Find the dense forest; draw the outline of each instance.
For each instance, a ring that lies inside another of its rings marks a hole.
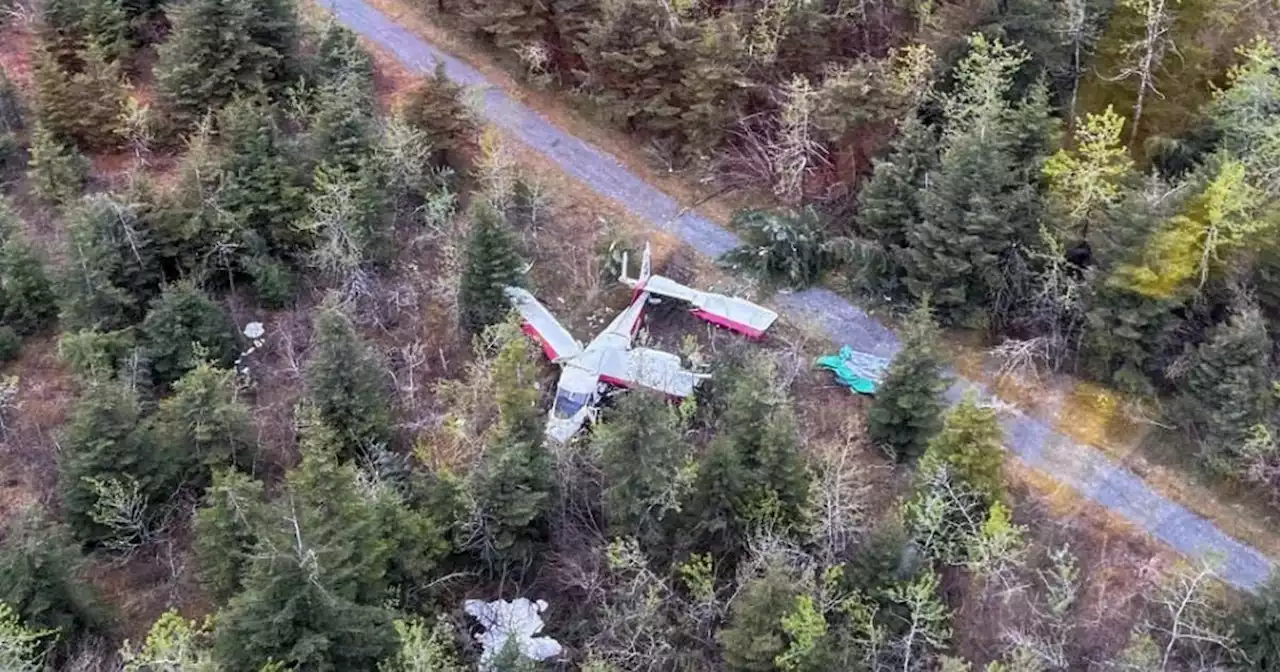
[[[531,168],[475,114],[468,93],[439,74],[420,78],[394,71],[319,8],[283,0],[0,0],[0,633],[0,670],[265,671],[655,670],[814,671],[1280,670],[1280,580],[1244,595],[1220,582],[1216,563],[1180,559],[1092,507],[1061,507],[1006,463],[997,409],[974,395],[949,408],[950,333],[974,331],[1007,371],[1072,374],[1125,393],[1182,436],[1198,469],[1280,502],[1275,330],[1280,320],[1280,58],[1274,45],[1280,7],[1262,0],[537,0],[434,0],[413,10],[489,49],[533,87],[554,91],[648,149],[650,159],[751,201],[730,223],[747,242],[711,267],[660,244],[659,263],[698,281],[750,278],[766,291],[825,285],[895,316],[903,343],[873,400],[833,392],[809,364],[827,344],[786,323],[765,343],[748,342],[660,308],[643,335],[712,379],[681,404],[638,391],[617,395],[588,432],[563,445],[543,440],[546,411],[557,373],[510,315],[504,287],[521,284],[548,298],[582,334],[597,331],[628,298],[617,282],[622,250],[637,251],[648,237]],[[546,600],[545,629],[483,648],[468,600]],[[531,634],[557,640],[560,655],[535,661]]]

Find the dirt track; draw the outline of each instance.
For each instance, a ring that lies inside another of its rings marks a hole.
[[[736,245],[736,236],[696,213],[684,213],[678,203],[634,174],[609,154],[567,133],[488,82],[480,72],[432,46],[361,0],[322,0],[339,21],[394,54],[409,69],[430,73],[441,62],[449,79],[482,90],[486,120],[512,134],[559,165],[567,173],[602,196],[610,198],[656,227],[677,236],[705,255],[715,257]],[[1253,589],[1269,577],[1273,565],[1265,555],[1222,532],[1207,520],[1158,494],[1132,473],[1091,446],[1077,443],[1041,420],[1009,412],[1001,414],[1008,448],[1028,465],[1047,474],[1126,519],[1179,552],[1194,557],[1212,557],[1223,563],[1222,576],[1240,588]],[[817,321],[834,341],[879,354],[890,355],[897,349],[897,339],[890,330],[838,295],[826,289],[814,289],[778,296],[775,303],[787,317]],[[982,392],[982,385],[961,380],[947,394],[954,401],[970,388]]]

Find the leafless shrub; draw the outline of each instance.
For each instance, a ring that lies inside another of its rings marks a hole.
[[[1026,381],[1039,381],[1044,368],[1048,367],[1050,359],[1051,336],[1038,336],[1027,339],[1006,339],[997,346],[989,350],[988,354],[999,362],[998,377],[1009,377],[1015,380]]]
[[[20,379],[13,374],[0,378],[0,437],[8,438],[11,430],[11,424],[20,407],[18,396]]]
[[[856,460],[856,456],[865,451],[865,437],[856,423],[846,422],[838,438],[814,447],[813,454],[818,463],[819,482],[811,490],[811,535],[815,542],[819,559],[827,566],[836,564],[866,531],[868,522],[868,504],[873,498],[873,485],[866,467]]]

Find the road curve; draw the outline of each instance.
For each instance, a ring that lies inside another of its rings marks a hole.
[[[737,237],[696,212],[684,212],[676,201],[638,177],[613,156],[569,134],[490,84],[478,70],[432,46],[362,0],[319,0],[343,24],[395,55],[407,68],[426,73],[443,63],[445,74],[454,82],[483,91],[483,113],[486,119],[547,156],[569,174],[600,195],[610,198],[650,224],[679,238],[709,257],[716,257],[737,244]],[[1129,521],[1186,556],[1211,557],[1223,564],[1221,575],[1237,587],[1252,591],[1269,577],[1273,563],[1259,551],[1223,533],[1209,521],[1153,491],[1141,479],[1093,447],[1077,443],[1040,419],[1004,412],[1001,418],[1007,447],[1029,466],[1044,472]],[[817,321],[833,341],[886,356],[897,350],[898,342],[892,331],[831,290],[818,288],[777,296],[776,303],[788,317]],[[982,385],[961,379],[946,394],[953,402],[972,388],[984,393]]]

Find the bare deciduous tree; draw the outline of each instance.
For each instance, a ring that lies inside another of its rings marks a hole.
[[[1136,13],[1144,21],[1144,31],[1140,37],[1123,45],[1123,51],[1128,61],[1115,76],[1107,78],[1113,81],[1137,79],[1138,83],[1130,133],[1129,145],[1131,150],[1135,148],[1148,93],[1163,97],[1157,86],[1159,70],[1167,53],[1177,47],[1169,35],[1174,19],[1169,6],[1171,2],[1176,5],[1181,0],[1121,0],[1120,6]]]

